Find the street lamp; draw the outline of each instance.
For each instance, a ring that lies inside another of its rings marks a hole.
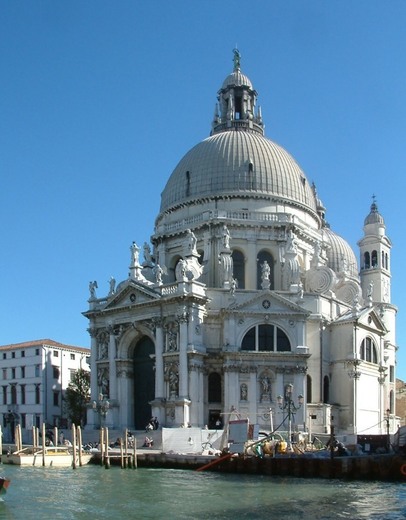
[[[294,417],[295,412],[300,409],[303,404],[304,400],[303,395],[299,394],[298,397],[298,405],[295,405],[292,399],[293,389],[293,384],[287,384],[285,391],[285,397],[278,395],[277,400],[278,405],[281,410],[287,410],[288,416],[288,447],[290,451],[292,448],[291,441],[292,443],[292,417]]]
[[[102,422],[105,421],[108,411],[110,407],[110,404],[108,400],[104,398],[104,396],[101,392],[99,395],[98,401],[93,401],[92,407],[93,407],[94,412],[98,414],[100,418],[99,423],[100,421],[100,427],[102,427]]]
[[[385,420],[386,420],[387,438],[387,450],[389,453],[390,445],[390,414],[391,412],[389,408],[386,411],[386,415]]]

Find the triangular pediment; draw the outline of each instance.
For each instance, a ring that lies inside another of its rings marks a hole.
[[[384,323],[374,308],[369,308],[362,310],[358,319],[358,324],[363,327],[367,329],[376,330],[377,332],[386,333],[387,329]]]
[[[108,300],[104,309],[106,310],[110,310],[114,308],[120,308],[128,306],[132,306],[138,304],[149,303],[160,298],[160,294],[154,289],[136,281],[136,280],[129,279],[119,284],[115,293]]]
[[[242,298],[238,300],[229,308],[230,311],[235,312],[251,313],[266,312],[270,314],[289,315],[300,314],[306,316],[310,315],[310,312],[304,309],[299,305],[291,301],[287,298],[273,291],[265,290],[243,300]]]
[[[336,319],[333,323],[340,324],[349,323],[353,323],[357,322],[358,326],[371,331],[375,332],[379,334],[386,334],[388,330],[375,308],[367,307],[361,309],[355,313],[353,310],[350,310]]]

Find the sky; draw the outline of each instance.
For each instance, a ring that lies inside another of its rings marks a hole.
[[[254,84],[266,127],[266,136],[288,150],[306,173],[309,182],[314,182],[327,210],[326,218],[334,231],[346,239],[358,254],[357,241],[363,237],[363,224],[374,194],[392,244],[392,302],[398,307],[397,334],[398,355],[397,376],[406,381],[406,278],[401,271],[406,250],[399,213],[405,203],[406,131],[406,2],[402,0],[235,0],[229,1],[141,0],[0,0],[1,93],[0,98],[0,208],[2,243],[1,254],[0,345],[47,338],[67,344],[89,347],[88,323],[81,313],[88,309],[89,281],[98,280],[98,297],[107,295],[111,275],[119,282],[127,278],[132,241],[140,246],[151,237],[159,210],[161,193],[176,164],[191,147],[209,136],[217,92],[226,76],[232,72],[232,50],[237,46],[241,54],[241,68]]]

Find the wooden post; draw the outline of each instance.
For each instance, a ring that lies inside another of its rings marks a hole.
[[[82,466],[82,435],[81,428],[79,425],[77,428],[77,438],[79,454],[79,466]]]
[[[136,469],[137,467],[137,461],[136,444],[137,440],[134,434],[134,443],[133,460],[133,468]]]
[[[124,439],[120,438],[120,449],[121,463],[121,467],[123,470],[125,466],[124,455],[123,444],[123,440]]]
[[[76,460],[77,448],[76,429],[75,424],[72,424],[72,436],[73,454],[72,453],[73,457],[72,465],[73,469],[76,469]]]
[[[20,424],[18,424],[18,429],[19,445],[19,449],[22,450],[22,429]]]
[[[43,423],[42,426],[42,465],[45,466],[46,445],[46,439],[45,435],[46,431],[45,428],[45,423]]]
[[[125,437],[124,441],[125,453],[126,460],[129,465],[130,461],[130,460],[128,452],[128,429],[126,428],[124,433]],[[130,466],[131,468],[131,465]]]
[[[2,442],[3,438],[3,433],[1,425],[0,426],[0,457],[2,456],[3,450],[3,446]]]
[[[58,427],[56,426],[55,425],[53,434],[54,436],[54,446],[58,446]]]
[[[101,465],[105,464],[104,463],[104,428],[101,428],[100,431],[100,442],[99,446],[101,459]]]
[[[32,441],[33,449],[35,452],[35,448],[37,447],[37,433],[36,428],[33,424],[32,429]]]
[[[105,427],[105,468],[108,469],[110,468],[110,463],[108,447],[109,449],[109,440],[108,427]]]

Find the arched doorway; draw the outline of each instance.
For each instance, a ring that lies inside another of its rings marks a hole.
[[[148,403],[153,400],[155,396],[155,378],[153,366],[154,362],[151,357],[155,352],[154,343],[149,337],[143,337],[136,345],[134,351],[134,425],[137,430],[144,430],[151,417],[151,405]]]

